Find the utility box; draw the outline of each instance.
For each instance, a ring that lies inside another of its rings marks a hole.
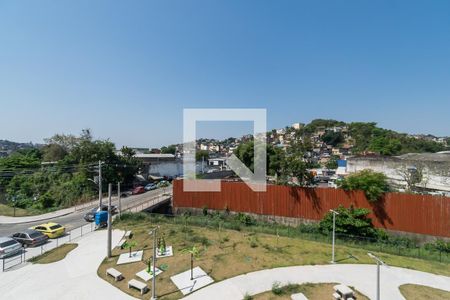
[[[107,225],[108,217],[108,212],[106,211],[97,211],[95,215],[95,222],[96,226],[103,227]]]

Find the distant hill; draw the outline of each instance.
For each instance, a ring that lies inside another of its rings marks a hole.
[[[23,149],[39,148],[43,146],[42,144],[24,143],[20,143],[7,140],[0,140],[0,157],[3,157],[8,155],[12,153],[13,152]]]

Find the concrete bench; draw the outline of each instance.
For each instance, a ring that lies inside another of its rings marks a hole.
[[[110,268],[106,270],[106,275],[109,275],[115,278],[115,281],[119,281],[123,279],[124,278],[122,274],[122,273],[117,270],[113,268]]]
[[[117,246],[117,247],[122,249],[124,244],[126,241],[127,240],[124,239],[120,240]]]
[[[125,238],[131,238],[132,236],[132,231],[126,231],[125,236]]]
[[[339,294],[335,292],[336,293],[333,293],[332,297],[333,295],[333,299],[337,300],[342,299],[340,294]]]
[[[135,288],[139,290],[140,290],[142,296],[148,289],[148,288],[146,284],[137,280],[133,279],[129,281],[128,282],[128,288],[134,287]]]

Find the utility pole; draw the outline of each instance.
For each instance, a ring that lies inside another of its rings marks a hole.
[[[99,207],[101,210],[102,204],[102,163],[99,159],[99,167],[98,165],[99,170],[98,177],[99,195]]]
[[[111,255],[112,237],[112,220],[111,205],[112,189],[112,185],[113,184],[109,183],[108,188],[108,213],[107,232],[107,254],[108,258],[111,258],[112,254]]]
[[[380,300],[380,265],[386,265],[383,261],[371,253],[367,253],[369,257],[370,257],[376,261],[377,265],[377,284],[376,299],[379,300]]]
[[[337,211],[330,209],[330,213],[331,211],[333,215],[333,224],[332,241],[332,258],[331,263],[334,264],[335,262],[335,218],[339,213]]]
[[[121,202],[121,194],[120,187],[120,183],[119,181],[117,185],[118,193],[118,203],[119,215],[119,219],[121,219],[121,213],[122,209]]]

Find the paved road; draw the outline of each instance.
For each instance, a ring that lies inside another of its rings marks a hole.
[[[85,209],[65,216],[55,218],[50,220],[34,222],[22,224],[4,224],[0,225],[0,236],[7,236],[15,232],[40,224],[51,221],[59,223],[65,226],[66,230],[70,230],[74,228],[78,227],[87,223],[83,218],[84,214],[89,210]],[[122,199],[122,209],[125,209],[127,207],[137,205],[140,203],[144,203],[154,197],[160,196],[164,193],[172,193],[172,186],[166,188],[162,188],[144,193],[144,194],[130,196]],[[102,203],[107,203],[108,199],[104,198]],[[113,201],[113,204],[117,205],[117,201]]]

